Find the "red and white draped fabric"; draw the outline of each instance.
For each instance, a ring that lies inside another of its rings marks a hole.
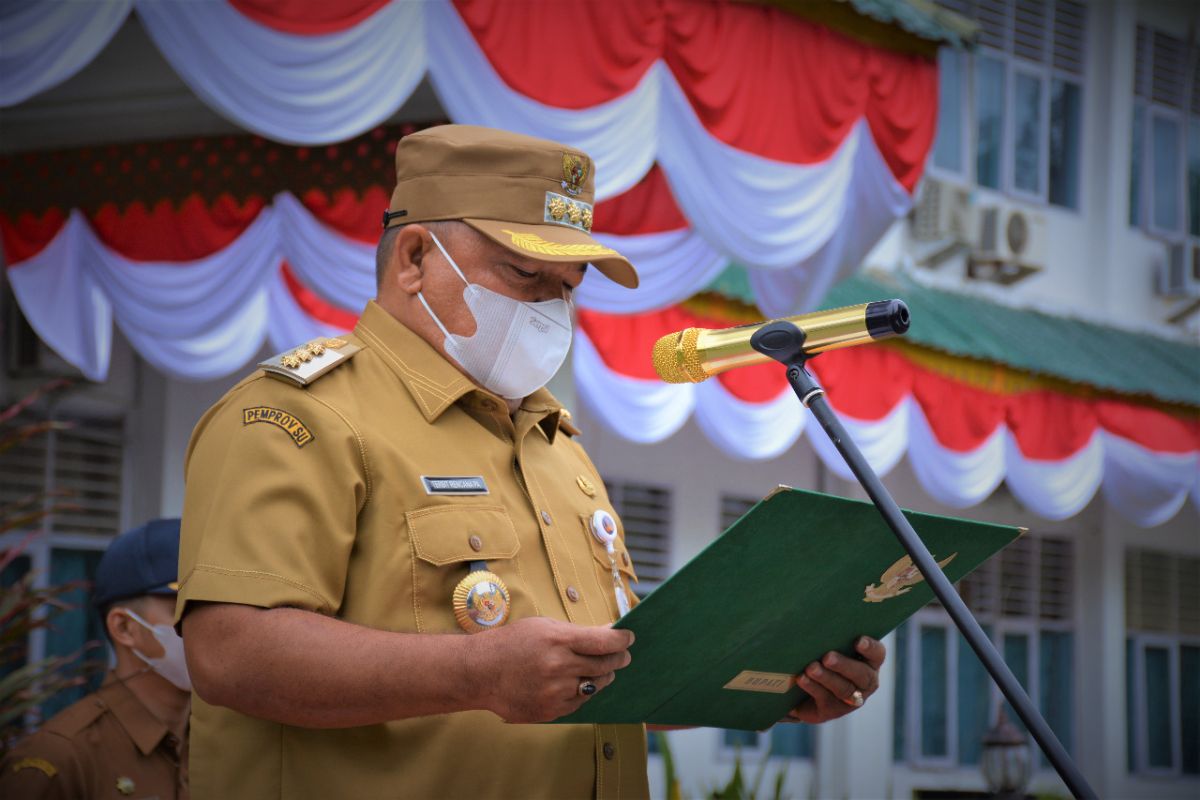
[[[100,48],[132,6],[161,52],[201,99],[242,127],[281,142],[309,145],[343,141],[375,127],[395,112],[427,74],[451,120],[497,127],[568,142],[587,150],[597,162],[597,198],[609,199],[636,187],[659,167],[653,180],[669,187],[681,214],[671,228],[628,225],[623,234],[662,234],[627,244],[665,291],[643,291],[635,302],[642,308],[659,307],[704,286],[717,260],[733,260],[750,268],[759,304],[770,315],[813,306],[838,278],[848,273],[892,222],[907,211],[936,127],[936,65],[929,59],[871,47],[777,9],[743,3],[684,0],[565,0],[550,4],[471,0],[418,2],[355,0],[323,4],[243,0],[179,3],[136,0],[97,8],[92,4],[0,5],[0,47],[4,66],[43,58],[47,41],[77,57],[37,61],[37,76],[17,76],[0,86],[0,104],[12,105],[71,76]],[[654,260],[671,253],[670,280]]]
[[[381,154],[380,124],[398,109],[427,75],[450,119],[525,132],[581,146],[598,161],[597,235],[637,263],[643,286],[631,294],[594,272],[579,291],[580,327],[573,364],[581,395],[609,428],[637,442],[655,442],[673,434],[691,415],[717,447],[738,459],[770,458],[791,447],[810,425],[776,370],[748,367],[696,386],[666,386],[650,372],[649,347],[659,335],[691,325],[721,327],[731,321],[699,315],[680,305],[733,262],[748,268],[756,303],[769,316],[812,307],[908,207],[932,140],[937,113],[934,62],[871,47],[777,9],[735,2],[624,0],[516,4],[493,0],[339,0],[215,0],[193,3],[123,0],[100,3],[19,3],[0,0],[0,106],[12,106],[71,77],[102,49],[132,10],[172,66],[204,102],[245,129],[296,147],[296,157],[324,170],[320,190],[277,188],[233,195],[212,191],[172,202],[147,192],[145,202],[95,203],[84,209],[54,203],[0,215],[9,280],[30,323],[50,346],[96,381],[107,375],[113,324],[161,371],[181,379],[206,379],[238,373],[268,339],[276,349],[349,328],[374,289],[373,250],[390,187],[386,163],[366,182],[339,184],[334,173]],[[1036,390],[997,394],[948,378],[895,348],[879,347],[828,353],[814,363],[835,407],[877,470],[886,473],[908,452],[918,478],[933,497],[954,508],[980,503],[1003,479],[1034,512],[1055,520],[1077,513],[1101,487],[1114,506],[1140,525],[1159,525],[1191,498],[1200,505],[1200,426],[1155,408]],[[186,180],[256,172],[262,167],[234,147],[172,154]],[[150,157],[146,163],[120,159],[109,168],[138,181],[159,168]],[[832,470],[845,471],[819,432],[810,441]]]

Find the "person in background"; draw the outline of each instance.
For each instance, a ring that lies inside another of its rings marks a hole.
[[[188,799],[187,760],[187,734],[191,689],[181,640],[172,627],[176,596],[180,519],[158,519],[116,536],[99,562],[93,590],[93,604],[100,613],[114,657],[114,665],[100,689],[61,711],[11,750],[0,765],[0,797],[26,799],[155,798],[159,800],[184,800]]]

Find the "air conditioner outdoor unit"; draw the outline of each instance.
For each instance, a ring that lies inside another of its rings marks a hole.
[[[980,208],[977,234],[967,268],[967,277],[1011,284],[1045,268],[1046,224],[1043,216],[1022,209],[1003,206],[991,206]]]
[[[1165,258],[1157,264],[1156,275],[1156,290],[1159,295],[1165,297],[1200,297],[1200,245],[1178,243],[1167,245]]]
[[[912,212],[911,229],[914,240],[924,242],[939,242],[950,240],[957,242],[966,242],[970,240],[972,232],[971,194],[968,188],[954,183],[927,177],[922,186],[920,197]]]

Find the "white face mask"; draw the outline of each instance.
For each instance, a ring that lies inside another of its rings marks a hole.
[[[132,651],[159,674],[182,691],[191,692],[192,686],[186,664],[182,639],[171,626],[162,624],[151,625],[129,608],[121,608],[126,614],[151,632],[164,650],[164,656],[157,658],[150,658],[136,649]]]
[[[572,334],[570,305],[563,299],[535,302],[522,302],[469,282],[437,238],[431,233],[434,242],[453,269],[466,284],[463,295],[478,328],[473,336],[463,337],[448,331],[419,291],[418,298],[445,336],[444,350],[479,384],[506,399],[521,399],[545,385],[560,368],[569,350]]]

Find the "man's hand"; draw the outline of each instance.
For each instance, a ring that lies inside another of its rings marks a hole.
[[[865,636],[857,640],[855,648],[862,660],[834,652],[827,653],[820,661],[809,664],[801,675],[796,677],[796,684],[810,696],[789,712],[785,721],[820,723],[841,717],[861,706],[879,686],[878,671],[885,659],[886,651],[884,644]]]
[[[580,682],[587,678],[601,690],[613,681],[616,670],[630,664],[628,649],[635,640],[632,632],[604,626],[586,627],[541,617],[523,619],[474,636],[475,649],[473,671],[480,678],[477,687],[482,705],[508,722],[519,723],[549,721],[576,710],[587,698],[579,693]]]

